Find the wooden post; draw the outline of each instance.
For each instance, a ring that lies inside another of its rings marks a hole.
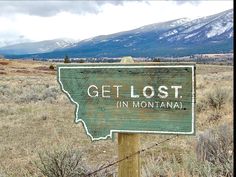
[[[118,134],[118,157],[119,159],[123,159],[132,154],[140,150],[140,138],[139,134],[119,133]],[[140,158],[139,154],[137,154],[119,163],[118,170],[118,177],[140,177]],[[131,58],[133,57],[123,57],[121,61],[121,63],[134,63],[134,60]]]

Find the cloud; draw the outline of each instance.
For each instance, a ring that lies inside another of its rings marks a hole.
[[[176,3],[178,5],[182,5],[187,3],[195,5],[197,5],[202,1],[204,0],[165,0],[168,1],[172,1]]]
[[[4,46],[20,43],[29,42],[32,40],[26,38],[25,36],[20,34],[16,31],[12,30],[8,31],[3,32],[5,31],[1,32],[0,30],[0,48]]]
[[[83,1],[76,0],[70,1],[63,0],[55,1],[47,0],[39,1],[41,0],[29,1],[16,1],[12,0],[8,1],[2,1],[0,0],[0,16],[3,15],[3,16],[8,15],[20,13],[25,14],[44,17],[53,16],[61,12],[68,12],[76,14],[97,13],[101,12],[101,7],[106,4],[119,5],[123,5],[124,2],[127,2],[127,0],[114,0],[108,1],[110,0]],[[174,1],[179,5],[186,3],[197,3],[201,0],[166,0],[169,1]],[[135,2],[139,1],[142,2],[144,1],[148,3],[148,0],[128,0],[131,1]]]
[[[124,1],[120,0],[112,1],[67,1],[63,0],[59,1],[53,1],[47,0],[49,1],[0,1],[0,15],[7,15],[19,13],[31,15],[47,17],[48,16],[53,16],[61,12],[67,12],[79,14],[92,13],[99,13],[101,9],[101,7],[105,4],[122,5]]]

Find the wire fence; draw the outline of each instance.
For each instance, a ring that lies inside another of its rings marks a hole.
[[[110,167],[119,163],[132,157],[136,155],[138,155],[149,150],[162,144],[166,142],[176,138],[177,137],[179,136],[177,135],[175,135],[169,138],[167,138],[152,145],[148,147],[141,149],[140,150],[133,153],[129,155],[122,159],[120,159],[100,168],[84,176],[85,177],[89,177],[97,173]]]

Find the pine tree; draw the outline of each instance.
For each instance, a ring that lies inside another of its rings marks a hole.
[[[65,54],[64,63],[70,63],[70,60],[67,54],[66,56]]]

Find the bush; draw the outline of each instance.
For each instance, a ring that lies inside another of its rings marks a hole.
[[[40,162],[36,163],[36,167],[39,169],[40,173],[46,177],[81,177],[88,176],[90,173],[90,177],[115,177],[116,173],[115,175],[114,168],[112,171],[111,168],[104,169],[96,173],[92,174],[91,173],[101,168],[107,164],[97,166],[95,167],[88,167],[82,159],[82,155],[79,151],[71,150],[59,150],[61,151],[48,152],[48,151],[39,154]]]
[[[50,70],[54,70],[56,68],[51,64],[49,67]]]
[[[47,177],[77,177],[84,176],[87,174],[87,170],[83,164],[80,152],[71,150],[67,151],[58,151],[41,153],[39,154],[40,162],[39,164],[36,164],[38,169],[39,169],[42,174]]]
[[[60,91],[58,87],[47,87],[47,85],[46,84],[46,88],[43,86],[38,85],[37,87],[31,86],[27,87],[29,88],[23,90],[24,92],[16,99],[16,103],[30,103],[34,102],[35,103],[39,101],[42,101],[47,100],[45,101],[52,100],[49,102],[51,102],[57,99],[58,94]]]
[[[201,100],[197,101],[196,107],[196,111],[199,113],[205,111],[206,111],[206,110],[208,106],[207,107],[207,102],[203,99],[199,99]]]
[[[209,122],[212,122],[220,120],[222,117],[222,115],[220,111],[217,110],[213,111],[213,112],[209,114],[208,119]]]
[[[59,94],[60,91],[59,88],[55,87],[50,87],[45,89],[44,89],[42,93],[41,99],[44,100],[46,100],[48,98],[53,98],[55,100],[56,99],[58,94]]]
[[[222,125],[215,130],[209,129],[199,135],[196,148],[196,153],[198,160],[202,161],[203,162],[208,162],[212,166],[211,169],[217,171],[218,176],[232,176],[233,170],[233,137],[232,128],[225,124],[226,125]]]
[[[218,88],[212,92],[209,93],[207,97],[208,102],[209,106],[215,109],[220,109],[218,110],[222,109],[223,105],[225,104],[229,97],[229,93],[224,89],[220,89]]]

